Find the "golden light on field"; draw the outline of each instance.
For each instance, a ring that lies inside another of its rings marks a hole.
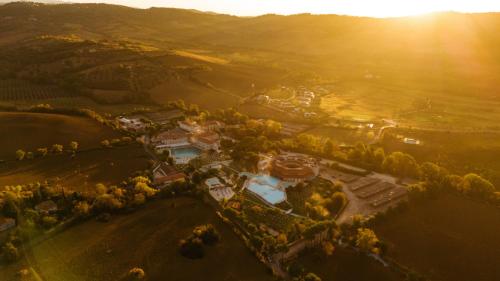
[[[258,15],[269,13],[286,14],[309,13],[322,14],[341,14],[361,16],[384,17],[392,17],[425,14],[426,13],[442,11],[473,12],[477,12],[500,11],[500,0],[102,0],[97,2],[102,2],[127,5],[136,7],[147,8],[152,6],[161,7],[170,7],[187,8],[224,13],[249,16]],[[81,0],[78,2],[96,2],[95,0]]]

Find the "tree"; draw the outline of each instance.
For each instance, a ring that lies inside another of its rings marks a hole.
[[[471,173],[464,176],[462,184],[462,188],[463,192],[474,197],[481,198],[487,198],[491,197],[496,190],[492,183],[478,175],[473,173]]]
[[[45,157],[47,155],[48,151],[48,149],[46,148],[38,148],[36,151],[37,155],[40,157]]]
[[[101,141],[101,146],[105,148],[110,148],[111,146],[109,140],[108,140],[104,139],[106,140]]]
[[[378,250],[376,246],[378,245],[379,241],[373,230],[366,228],[359,228],[358,231],[356,239],[356,246],[360,249],[366,252],[378,253]]]
[[[322,250],[325,255],[326,256],[330,256],[334,254],[335,249],[334,245],[330,242],[328,241],[326,241],[322,243]]]
[[[321,281],[322,279],[315,274],[313,273],[309,273],[307,274],[298,280],[303,281]]]
[[[77,217],[83,218],[89,215],[90,211],[90,207],[88,203],[85,201],[81,201],[76,203],[73,209],[73,214]]]
[[[42,225],[47,228],[48,228],[52,227],[58,223],[58,219],[54,216],[44,216],[42,219]]]
[[[143,269],[138,267],[134,267],[128,272],[128,276],[130,280],[143,280],[145,277],[145,273]]]
[[[323,153],[328,156],[332,155],[333,152],[335,148],[333,141],[330,139],[328,139],[325,143],[323,149]]]
[[[393,152],[384,160],[383,164],[383,168],[387,171],[392,174],[397,175],[404,177],[410,176],[413,177],[417,176],[419,172],[419,167],[415,159],[410,155],[405,153],[399,152]]]
[[[220,235],[213,225],[212,224],[209,224],[205,225],[197,226],[193,231],[193,235],[198,238],[202,240],[204,244],[208,245],[212,245],[216,243],[220,240]]]
[[[20,256],[18,249],[11,243],[9,242],[3,246],[2,250],[5,261],[6,260],[9,262],[14,262],[18,260]]]
[[[79,147],[79,143],[75,141],[71,141],[70,143],[70,147],[73,153],[77,153],[75,152],[77,151]]]
[[[342,192],[335,192],[331,197],[331,199],[326,201],[325,207],[332,213],[335,214],[339,212],[347,203],[347,199],[346,195]]]
[[[63,145],[57,144],[53,144],[51,150],[52,153],[57,154],[62,153],[63,151]]]
[[[182,255],[188,258],[195,259],[199,259],[203,257],[204,255],[203,243],[201,239],[199,238],[191,237],[185,240],[184,239],[179,242],[179,250]]]
[[[26,152],[24,150],[20,149],[19,148],[16,152],[16,159],[20,161],[24,159],[26,154]]]
[[[145,195],[141,193],[137,193],[139,194],[135,194],[134,197],[133,204],[136,205],[141,205],[145,203],[146,199]]]

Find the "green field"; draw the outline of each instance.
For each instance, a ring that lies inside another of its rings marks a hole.
[[[79,191],[92,191],[97,183],[102,183],[108,185],[118,185],[124,180],[131,176],[134,172],[146,170],[149,166],[149,158],[141,145],[135,144],[123,147],[119,147],[111,149],[101,149],[79,152],[73,159],[69,154],[55,155],[48,155],[45,157],[32,160],[14,161],[0,164],[0,189],[7,185],[14,185],[48,181],[53,184]]]
[[[78,281],[82,280],[106,281],[119,280],[133,267],[139,266],[145,270],[148,280],[191,281],[208,280],[219,281],[223,280],[260,281],[272,280],[272,277],[264,265],[260,264],[239,238],[216,215],[213,209],[197,200],[186,198],[153,201],[142,209],[130,214],[113,217],[109,223],[102,223],[92,220],[73,227],[48,239],[33,247],[25,260],[0,270],[0,280],[17,280],[13,277],[18,269],[32,266],[44,280],[59,281]],[[204,259],[193,260],[182,257],[178,252],[178,241],[189,235],[196,225],[213,223],[221,235],[221,242],[213,246],[207,246]]]
[[[15,159],[15,154],[16,150],[21,149],[28,151],[34,151],[38,148],[42,147],[46,147],[50,148],[53,144],[61,144],[67,147],[71,141],[77,141],[80,145],[81,150],[99,146],[101,140],[121,137],[121,134],[88,118],[54,114],[10,112],[0,112],[0,135],[4,136],[0,139],[0,159],[8,160]]]
[[[352,250],[337,247],[331,257],[321,257],[312,252],[299,257],[298,262],[300,264],[306,269],[306,272],[314,272],[324,281],[334,281],[338,280],[347,281],[400,281],[405,280],[398,274],[393,272],[378,262],[360,253],[355,252]]]
[[[500,259],[500,241],[497,236],[500,231],[500,209],[455,196],[445,196],[428,202],[412,204],[408,210],[394,214],[375,225],[374,229],[378,236],[389,245],[388,255],[400,263],[426,276],[431,280],[450,281],[487,281],[496,280],[500,274],[498,263]]]
[[[104,139],[120,138],[121,134],[91,119],[87,118],[54,114],[26,113],[11,113],[5,112],[0,114],[0,134],[5,137],[0,140],[0,158],[5,160],[0,166],[0,187],[7,185],[27,184],[47,181],[81,191],[92,190],[97,183],[118,184],[136,171],[147,169],[149,159],[142,146],[135,144],[109,149],[101,149],[100,142]],[[15,160],[15,150],[20,149],[27,151],[34,151],[40,147],[50,148],[53,143],[62,144],[66,146],[73,140],[80,144],[80,151],[73,157],[66,153],[58,155],[49,154],[44,157],[31,160],[27,159],[20,161]]]

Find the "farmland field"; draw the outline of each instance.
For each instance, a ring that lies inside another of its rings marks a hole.
[[[130,103],[110,104],[100,104],[87,97],[79,96],[77,97],[62,97],[47,99],[19,100],[0,101],[0,106],[10,107],[27,108],[41,104],[48,104],[55,108],[70,109],[79,109],[83,108],[90,109],[101,114],[110,114],[114,116],[123,115],[128,112],[138,109],[153,109],[157,107],[153,105],[146,105]]]
[[[400,276],[376,261],[364,255],[351,250],[338,247],[335,251],[332,256],[325,258],[318,257],[316,254],[311,252],[299,257],[298,262],[305,268],[307,272],[314,272],[324,281],[334,281],[338,280],[347,281],[400,281],[404,279]]]
[[[149,159],[141,145],[136,144],[110,149],[100,149],[78,152],[74,158],[67,154],[57,155],[48,155],[45,157],[32,160],[12,161],[0,164],[0,190],[7,185],[27,184],[37,182],[49,181],[54,185],[58,185],[78,191],[92,191],[97,183],[102,183],[108,185],[117,185],[137,171],[141,171],[148,168]]]
[[[64,97],[71,97],[71,95],[57,88],[52,86],[38,85],[30,83],[26,81],[16,80],[0,80],[0,101],[11,100],[34,100],[55,98]]]
[[[208,280],[219,281],[223,280],[260,281],[272,280],[272,277],[227,225],[223,224],[211,208],[197,200],[185,198],[160,200],[149,203],[146,207],[130,214],[114,217],[106,224],[91,220],[71,228],[50,238],[33,247],[25,261],[10,266],[0,271],[0,280],[11,281],[18,268],[31,267],[46,280],[57,281],[104,280],[108,281],[119,280],[132,268],[138,266],[144,269],[149,281],[164,280],[167,275],[169,281],[185,280],[189,281]],[[178,252],[178,241],[188,236],[196,225],[213,223],[221,235],[221,242],[213,246],[207,246],[204,259],[193,260],[182,257]]]
[[[374,229],[378,236],[389,245],[388,255],[402,264],[423,274],[431,280],[448,281],[467,281],[471,280],[482,281],[497,280],[500,275],[500,269],[497,264],[500,259],[500,242],[498,235],[500,228],[500,209],[451,195],[440,197],[430,202],[411,204],[408,210],[394,214],[375,225]]]
[[[15,158],[15,153],[17,149],[22,149],[26,151],[33,151],[41,147],[49,147],[54,144],[61,144],[66,146],[72,141],[77,141],[82,149],[97,147],[103,139],[109,139],[122,136],[117,132],[88,118],[55,114],[30,113],[12,112],[0,112],[0,134],[2,137],[0,140],[0,159],[11,160]]]

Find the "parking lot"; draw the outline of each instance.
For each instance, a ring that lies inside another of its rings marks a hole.
[[[343,190],[346,194],[349,201],[348,205],[337,219],[337,223],[349,222],[352,216],[359,214],[365,216],[369,216],[395,205],[406,198],[407,190],[404,186],[397,184],[396,178],[385,174],[371,173],[366,176],[360,176],[338,171],[327,167],[322,167],[320,171],[320,176],[329,180],[342,182],[345,185]]]

